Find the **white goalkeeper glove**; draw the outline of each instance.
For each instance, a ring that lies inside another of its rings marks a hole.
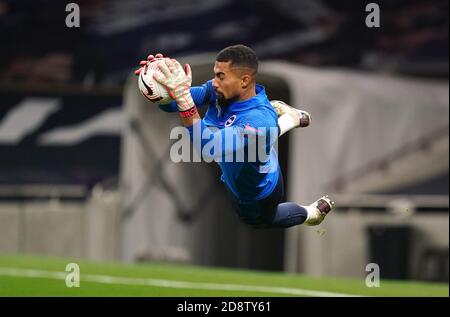
[[[161,84],[165,86],[170,96],[176,101],[180,112],[185,112],[194,107],[195,105],[190,93],[190,89],[192,81],[192,75],[190,66],[187,63],[184,70],[179,62],[174,59],[164,58],[165,63],[159,63],[158,66],[164,76],[157,74],[154,75],[154,79]]]
[[[149,64],[160,58],[164,58],[163,54],[159,53],[154,56],[153,54],[148,55],[147,60],[144,60],[140,61],[139,66],[140,64],[140,68],[134,71],[135,75],[138,76],[139,76],[140,72],[144,70],[145,73],[147,69],[149,65]]]

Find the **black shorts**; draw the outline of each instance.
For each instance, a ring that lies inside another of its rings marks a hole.
[[[238,215],[244,223],[258,227],[263,227],[271,224],[277,210],[278,205],[284,200],[284,186],[283,177],[280,171],[276,186],[270,195],[260,200],[256,201],[247,201],[236,198],[228,189],[229,195],[232,201],[233,207]]]

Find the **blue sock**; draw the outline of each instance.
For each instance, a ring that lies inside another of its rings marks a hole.
[[[307,210],[303,207],[295,203],[291,202],[286,202],[278,205],[277,209],[276,214],[272,221],[272,226],[277,227],[283,227],[285,228],[301,224],[306,220],[307,216]]]

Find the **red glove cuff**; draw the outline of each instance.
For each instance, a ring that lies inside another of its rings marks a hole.
[[[191,117],[198,113],[197,108],[195,105],[194,107],[193,107],[189,109],[184,111],[180,111],[179,113],[182,118],[186,118]]]

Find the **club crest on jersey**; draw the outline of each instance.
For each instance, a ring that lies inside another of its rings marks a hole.
[[[236,115],[233,115],[229,117],[225,123],[225,127],[231,126],[234,122],[236,118]]]

